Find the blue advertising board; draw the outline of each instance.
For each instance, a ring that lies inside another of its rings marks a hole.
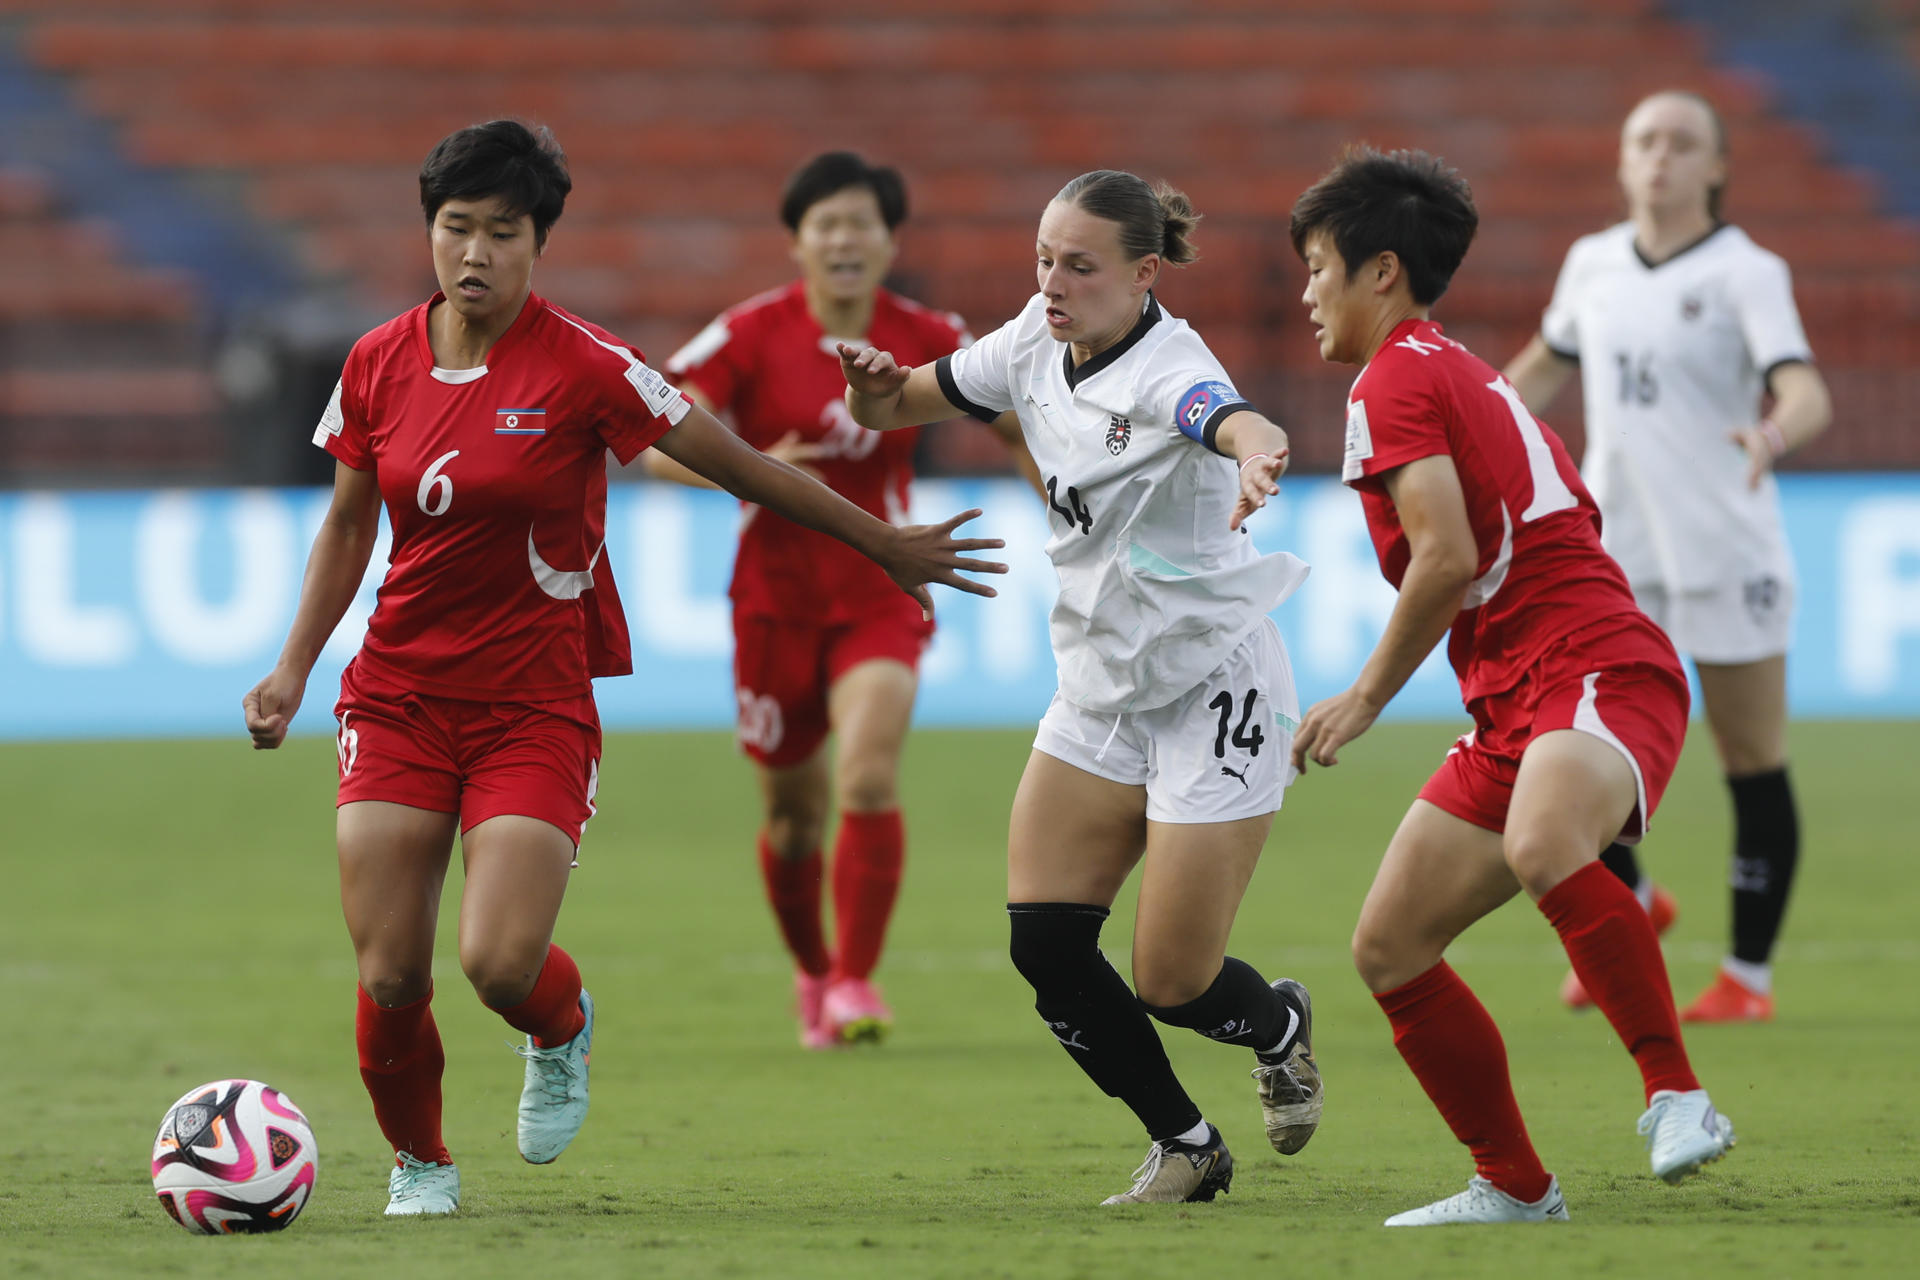
[[[0,495],[0,739],[241,734],[240,698],[272,665],[293,613],[308,547],[328,502],[322,490],[188,490],[140,492],[31,492]],[[1790,703],[1797,716],[1920,716],[1920,475],[1783,476],[1785,514],[1800,573],[1800,600],[1790,670]],[[608,548],[632,622],[636,676],[599,682],[598,697],[607,728],[722,727],[732,724],[727,583],[739,510],[725,495],[657,484],[616,486],[609,501]],[[1045,622],[1055,583],[1043,553],[1045,510],[1015,481],[921,481],[915,488],[915,518],[934,519],[976,505],[986,513],[972,528],[1007,540],[1011,570],[992,601],[935,589],[940,631],[924,665],[919,724],[1023,726],[1039,718],[1055,684]],[[1309,582],[1275,614],[1292,655],[1303,706],[1346,686],[1378,637],[1394,598],[1378,574],[1355,497],[1329,478],[1298,477],[1252,523],[1258,545],[1292,550],[1313,566]],[[295,732],[328,732],[339,671],[357,646],[387,556],[384,535],[363,590],[317,666]],[[1388,711],[1402,718],[1460,715],[1452,676],[1436,654]]]

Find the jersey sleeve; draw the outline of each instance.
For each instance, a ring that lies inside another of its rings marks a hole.
[[[1015,408],[1012,397],[1010,360],[1013,323],[1008,323],[935,361],[935,371],[942,394],[952,405],[980,421],[991,423],[1002,413]]]
[[[1356,487],[1377,487],[1377,478],[1396,468],[1424,457],[1453,453],[1437,383],[1414,358],[1371,369],[1349,402],[1341,480]]]
[[[1179,433],[1217,453],[1216,436],[1220,424],[1233,413],[1254,408],[1237,390],[1225,370],[1197,337],[1171,341],[1143,378],[1138,393],[1142,407],[1158,421],[1169,422]]]
[[[372,469],[373,461],[370,444],[370,431],[362,388],[363,362],[357,347],[350,354],[312,437],[312,442],[355,470],[364,471]]]
[[[622,466],[629,463],[685,417],[693,401],[645,363],[638,349],[597,342],[604,350],[589,357],[594,395],[599,405],[596,430]]]
[[[1582,269],[1584,241],[1577,241],[1569,251],[1557,278],[1551,299],[1543,315],[1540,332],[1543,340],[1554,353],[1564,359],[1578,361],[1580,357],[1580,340],[1577,317],[1580,290],[1584,273]]]
[[[731,408],[736,394],[745,376],[744,345],[731,318],[722,313],[670,357],[664,371],[679,384],[692,387],[718,412]]]
[[[1785,261],[1770,253],[1764,253],[1729,278],[1729,292],[1752,364],[1764,373],[1790,362],[1811,362],[1812,356],[1793,297],[1790,271]]]

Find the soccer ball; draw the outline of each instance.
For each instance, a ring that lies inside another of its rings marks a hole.
[[[268,1085],[249,1080],[220,1080],[192,1089],[170,1107],[160,1125],[152,1153],[153,1186],[163,1207],[184,1229],[201,1235],[281,1231],[297,1217],[309,1199],[317,1174],[317,1146],[308,1120],[292,1101]]]

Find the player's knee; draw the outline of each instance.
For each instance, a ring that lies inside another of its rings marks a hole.
[[[1354,932],[1351,942],[1351,952],[1356,971],[1370,990],[1376,994],[1400,985],[1408,979],[1402,976],[1411,965],[1405,945],[1394,940],[1390,933],[1372,926],[1363,919]]]
[[[388,1009],[396,1008],[411,1004],[427,996],[431,990],[431,972],[426,967],[382,966],[370,969],[363,963],[359,976],[360,986],[377,1006]]]
[[[1585,846],[1565,833],[1529,827],[1524,829],[1509,829],[1503,840],[1503,852],[1510,869],[1530,896],[1537,900],[1561,881],[1597,856],[1599,843],[1583,857],[1581,851]]]
[[[529,964],[516,957],[491,952],[472,956],[462,955],[463,971],[481,1002],[492,1009],[507,1009],[526,1001],[538,978],[540,964]]]
[[[825,814],[810,807],[776,806],[768,814],[766,829],[767,843],[777,857],[788,860],[797,860],[808,856],[820,849],[825,823]]]
[[[1081,989],[1089,983],[1089,974],[1104,962],[1098,947],[1099,930],[1108,913],[1104,908],[1081,904],[1023,903],[1009,905],[1010,929],[1009,955],[1016,969],[1041,996],[1063,989]]]
[[[892,760],[882,758],[866,759],[843,760],[839,765],[837,783],[839,805],[844,812],[880,812],[898,807],[896,772]]]
[[[1150,957],[1136,954],[1133,972],[1134,988],[1139,1000],[1153,1011],[1175,1008],[1189,1003],[1204,995],[1219,972],[1220,966],[1217,960],[1210,965],[1185,963],[1177,959]]]

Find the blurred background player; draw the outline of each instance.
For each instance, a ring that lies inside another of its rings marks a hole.
[[[343,906],[359,972],[356,1036],[363,1079],[394,1155],[388,1215],[454,1213],[461,1188],[441,1132],[442,1047],[430,1010],[437,903],[457,830],[465,868],[459,943],[461,966],[482,1002],[527,1036],[518,1148],[529,1163],[553,1162],[573,1140],[586,1116],[594,1008],[572,959],[550,940],[583,830],[594,811],[602,739],[590,679],[632,671],[626,627],[604,550],[607,450],[624,463],[654,444],[730,491],[857,545],[929,608],[924,581],[991,595],[953,570],[997,568],[954,553],[995,544],[950,538],[952,525],[905,530],[875,519],[794,469],[754,452],[645,365],[638,351],[531,293],[531,274],[573,183],[552,134],[498,120],[451,133],[427,156],[418,181],[440,293],[357,342],[313,440],[337,459],[332,505],[312,550],[297,612],[278,664],[243,700],[256,748],[278,748],[302,700],[307,674],[363,581],[384,501],[393,533],[392,554],[365,642],[344,675],[339,703],[337,841]]]
[[[1830,400],[1802,328],[1785,262],[1721,219],[1728,169],[1725,128],[1711,104],[1693,93],[1661,92],[1636,105],[1623,127],[1618,171],[1629,220],[1577,241],[1568,254],[1538,333],[1505,373],[1530,409],[1542,413],[1574,372],[1582,369],[1587,441],[1582,471],[1602,514],[1603,543],[1624,568],[1638,603],[1696,663],[1707,717],[1733,802],[1732,948],[1714,982],[1680,1016],[1689,1021],[1759,1021],[1773,1016],[1771,960],[1797,866],[1800,829],[1786,765],[1786,663],[1797,587],[1772,464],[1822,433],[1831,419]],[[1640,897],[1662,931],[1674,916],[1672,899],[1644,875],[1631,848],[1615,843],[1602,858]],[[1561,995],[1574,1008],[1591,1003],[1577,976],[1569,973]]]
[[[1068,1054],[1103,1091],[1129,1105],[1153,1142],[1132,1186],[1104,1203],[1210,1201],[1232,1181],[1233,1157],[1176,1078],[1149,1016],[1252,1051],[1269,1140],[1285,1155],[1303,1148],[1318,1124],[1324,1097],[1311,1050],[1311,1004],[1305,987],[1287,978],[1268,984],[1252,966],[1225,954],[1229,931],[1291,776],[1285,757],[1298,710],[1285,646],[1267,613],[1303,581],[1307,566],[1287,553],[1260,555],[1241,523],[1275,492],[1289,453],[1286,434],[1251,407],[1195,332],[1164,310],[1152,291],[1163,265],[1193,262],[1196,213],[1183,193],[1106,169],[1076,177],[1045,208],[1036,240],[1038,290],[1017,318],[932,365],[907,366],[876,348],[840,347],[853,418],[880,431],[905,428],[965,412],[986,422],[1014,411],[1045,482],[1051,524],[1047,550],[1061,583],[1049,626],[1060,679],[1013,801],[1007,858],[1012,961],[1036,992],[1035,1008]],[[1144,858],[1131,965],[1138,999],[1098,949],[1100,931],[1119,889]]]
[[[1530,1143],[1509,1080],[1504,1044],[1492,1018],[1443,957],[1453,938],[1524,889],[1559,934],[1576,971],[1642,1071],[1648,1106],[1640,1121],[1656,1176],[1675,1183],[1726,1152],[1734,1136],[1689,1067],[1656,934],[1633,894],[1596,860],[1600,849],[1644,833],[1683,747],[1689,692],[1672,644],[1634,605],[1623,574],[1599,544],[1598,514],[1563,446],[1528,412],[1510,385],[1428,318],[1469,247],[1479,222],[1468,185],[1426,152],[1358,148],[1297,200],[1289,230],[1310,277],[1303,297],[1323,360],[1364,366],[1349,395],[1342,479],[1359,492],[1382,572],[1399,594],[1383,635],[1351,688],[1310,708],[1292,744],[1296,767],[1336,765],[1339,748],[1364,733],[1444,634],[1473,726],[1423,788],[1387,847],[1353,935],[1355,964],[1393,1026],[1395,1046],[1478,1167],[1466,1191],[1388,1219],[1387,1226],[1566,1221],[1565,1200]]]
[[[837,541],[749,504],[745,513],[731,586],[739,742],[757,767],[766,813],[757,853],[768,898],[794,961],[801,1044],[811,1048],[883,1037],[893,1016],[872,982],[901,879],[906,837],[898,797],[899,764],[917,690],[917,667],[934,627],[873,563]],[[835,342],[880,346],[917,365],[970,342],[959,316],[933,311],[880,287],[898,253],[895,232],[907,214],[907,196],[898,172],[837,150],[814,157],[790,178],[779,205],[801,278],[727,310],[671,358],[666,370],[705,410],[729,415],[746,443],[809,472],[872,515],[897,523],[906,519],[917,432],[870,432],[849,417]],[[828,950],[822,927],[823,832],[834,802],[841,817],[831,865],[836,944]],[[703,478],[658,452],[647,455],[649,474],[711,488]],[[1011,416],[998,428],[1029,476],[1033,468]],[[831,770],[824,745],[830,730],[837,748]]]

